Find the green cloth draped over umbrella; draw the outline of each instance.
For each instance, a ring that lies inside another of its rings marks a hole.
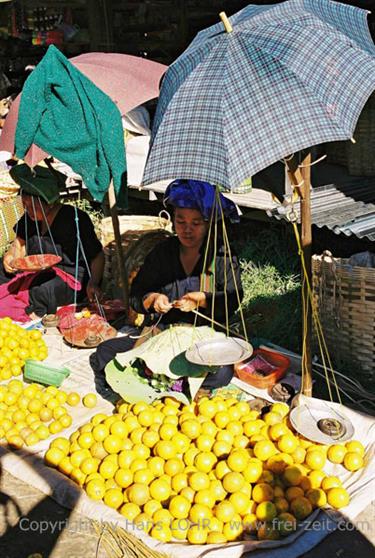
[[[117,205],[126,206],[126,164],[123,131],[120,111],[110,98],[76,68],[69,61],[56,47],[50,46],[46,54],[26,81],[22,93],[15,142],[15,153],[22,160],[33,142],[53,156],[69,165],[76,172],[81,175],[84,182],[95,199],[101,202],[108,190],[109,182],[113,179],[117,200]]]

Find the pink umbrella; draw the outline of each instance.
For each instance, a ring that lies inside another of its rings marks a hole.
[[[167,66],[150,60],[130,55],[114,53],[87,53],[70,59],[70,62],[113,100],[123,115],[132,109],[148,100],[158,97],[159,93],[159,81],[166,70]],[[13,103],[6,119],[0,139],[0,151],[7,151],[14,154],[14,142],[18,118],[18,113],[21,93]],[[32,167],[49,155],[33,144],[25,157],[25,161]]]

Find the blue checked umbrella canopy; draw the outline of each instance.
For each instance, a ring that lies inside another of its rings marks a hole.
[[[233,32],[226,32],[221,22],[199,33],[187,49],[169,68],[163,81],[154,122],[150,151],[144,176],[144,183],[149,184],[159,180],[178,178],[204,180],[230,189],[238,187],[244,180],[285,156],[320,143],[351,138],[363,106],[375,88],[375,48],[368,29],[366,11],[329,0],[290,0],[281,4],[261,6],[250,5],[231,17]]]

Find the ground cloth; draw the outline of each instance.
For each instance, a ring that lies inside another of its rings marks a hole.
[[[314,511],[313,518],[321,524],[303,532],[302,530],[281,541],[252,541],[229,543],[223,545],[194,546],[182,544],[162,544],[136,529],[119,514],[103,504],[94,502],[76,485],[54,470],[44,466],[40,460],[52,438],[32,447],[32,454],[19,451],[14,453],[0,447],[1,466],[13,475],[52,497],[65,507],[73,507],[82,514],[93,519],[110,522],[114,525],[125,527],[151,547],[177,558],[197,558],[201,556],[207,558],[236,558],[251,550],[251,557],[267,555],[268,558],[274,555],[271,549],[278,549],[277,554],[278,558],[296,558],[309,550],[334,529],[335,525],[324,512]],[[337,520],[344,517],[352,520],[372,501],[375,490],[375,418],[345,408],[344,412],[353,422],[355,429],[355,438],[363,442],[366,448],[366,467],[355,473],[346,472],[340,465],[329,464],[326,468],[326,473],[339,475],[351,496],[351,504],[340,513],[328,513]],[[78,391],[81,395],[95,390],[94,377],[88,362],[90,350],[68,349],[59,336],[47,335],[45,339],[50,351],[48,360],[55,365],[66,363],[72,371],[71,375],[64,383],[62,389]],[[87,409],[80,405],[72,409],[73,425],[68,429],[57,435],[67,437],[82,424],[88,421],[91,416],[99,412],[112,413],[112,404],[99,396],[98,406],[93,409]],[[105,395],[103,382],[98,382],[96,387]],[[268,549],[266,554],[262,550]]]

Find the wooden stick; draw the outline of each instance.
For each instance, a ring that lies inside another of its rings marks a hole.
[[[227,33],[231,33],[233,30],[233,28],[225,12],[224,11],[219,14],[219,15],[224,25],[225,30]]]
[[[293,185],[300,185],[301,223],[301,240],[305,261],[307,273],[311,285],[311,247],[312,243],[311,208],[311,197],[310,193],[311,183],[311,153],[303,161],[301,168],[294,168],[292,162],[287,162],[288,174]],[[305,342],[305,357],[302,361],[302,393],[307,396],[312,396],[312,362],[311,347],[312,327],[311,318],[312,314],[311,303],[306,282],[302,276],[302,287],[304,298],[307,302],[307,319],[303,321],[303,326],[302,337]],[[302,309],[303,314],[305,309]]]
[[[118,215],[116,205],[116,201],[113,181],[111,181],[109,186],[108,193],[109,206],[114,232],[116,247],[117,262],[119,270],[119,281],[122,292],[123,302],[124,300],[125,311],[127,314],[129,307],[129,297],[128,280],[125,273],[125,262],[122,248],[120,228]]]

